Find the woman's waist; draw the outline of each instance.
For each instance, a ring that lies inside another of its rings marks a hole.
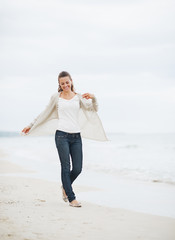
[[[80,133],[81,135],[80,131],[78,132],[69,132],[58,129],[57,129],[55,133],[56,136],[60,136],[71,137],[80,137]]]

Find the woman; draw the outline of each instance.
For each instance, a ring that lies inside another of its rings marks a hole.
[[[55,133],[55,141],[59,156],[61,164],[61,169],[62,191],[64,201],[69,201],[69,205],[75,207],[81,207],[81,205],[76,199],[75,194],[72,188],[72,184],[77,177],[80,173],[82,169],[83,156],[82,151],[82,143],[81,136],[91,139],[105,141],[107,140],[103,127],[99,118],[96,112],[98,108],[97,101],[93,94],[87,93],[81,95],[75,92],[72,79],[68,72],[63,71],[59,74],[58,78],[59,88],[57,93],[53,94],[48,105],[46,107],[44,111],[29,125],[22,130],[23,135],[42,135],[51,134]],[[70,161],[70,155],[71,157],[71,164]]]

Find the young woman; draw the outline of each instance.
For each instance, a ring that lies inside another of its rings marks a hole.
[[[62,71],[58,77],[59,88],[57,93],[53,94],[48,105],[46,107],[44,111],[29,125],[22,130],[23,135],[37,136],[51,134],[55,133],[55,141],[61,165],[62,192],[64,201],[69,201],[69,205],[75,207],[81,207],[81,204],[76,199],[72,186],[72,184],[82,170],[83,155],[82,152],[82,143],[81,136],[87,138],[95,140],[106,141],[107,139],[102,125],[97,113],[98,108],[97,101],[94,95],[89,93],[85,93],[82,95],[75,92],[72,79],[68,72]]]

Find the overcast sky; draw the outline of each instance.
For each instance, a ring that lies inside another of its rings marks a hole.
[[[0,107],[1,111],[0,124],[0,130],[9,130],[20,131],[28,124],[44,109],[53,93],[57,91],[57,76],[63,69],[71,73],[77,93],[91,92],[96,95],[99,103],[99,114],[107,132],[145,133],[156,132],[175,132],[175,69],[174,65],[175,43],[175,2],[171,0],[94,0],[76,1],[66,0],[62,1],[58,0],[3,0],[1,4],[1,45],[0,63],[1,67],[0,78]]]

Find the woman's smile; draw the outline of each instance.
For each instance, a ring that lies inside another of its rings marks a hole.
[[[65,90],[67,90],[71,87],[68,85],[62,88]]]

